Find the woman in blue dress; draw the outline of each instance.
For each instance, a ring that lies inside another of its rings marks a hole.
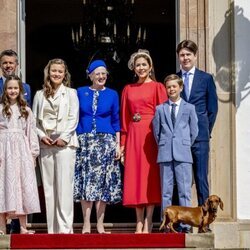
[[[117,92],[109,88],[105,87],[108,72],[105,62],[101,60],[95,60],[88,67],[87,72],[92,82],[91,86],[77,88],[77,92],[80,104],[80,112],[79,123],[77,129],[78,138],[80,146],[77,151],[75,171],[74,198],[76,202],[81,202],[84,221],[82,233],[91,233],[91,228],[90,217],[92,208],[94,202],[96,207],[97,229],[98,233],[105,233],[103,222],[105,213],[106,204],[113,204],[121,201],[121,177],[119,164],[120,152],[120,132],[119,109],[119,98]]]

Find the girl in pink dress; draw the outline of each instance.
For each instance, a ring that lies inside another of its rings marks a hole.
[[[6,234],[6,222],[7,218],[19,218],[20,222],[20,234],[34,233],[35,232],[27,229],[26,224],[27,214],[37,213],[40,212],[40,206],[35,171],[35,160],[39,153],[39,147],[38,138],[36,132],[36,127],[35,120],[31,111],[23,97],[23,86],[19,76],[10,76],[5,80],[4,90],[0,104],[0,234]]]

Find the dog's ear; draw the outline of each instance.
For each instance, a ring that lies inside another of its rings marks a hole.
[[[224,206],[224,204],[222,200],[221,199],[220,197],[219,199],[220,209],[223,210]]]
[[[202,206],[203,211],[207,212],[209,208],[209,199],[205,199],[207,200],[205,202]]]

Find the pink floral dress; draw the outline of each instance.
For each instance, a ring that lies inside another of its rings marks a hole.
[[[27,120],[20,117],[20,113],[17,104],[11,106],[12,114],[10,120],[3,115],[2,111],[3,107],[0,103],[0,213],[6,213],[11,217],[15,217],[15,215],[20,215],[40,212],[40,208],[35,169],[34,158],[38,156],[39,152],[39,147],[38,138],[36,132],[36,124],[31,110],[27,107],[29,114]]]

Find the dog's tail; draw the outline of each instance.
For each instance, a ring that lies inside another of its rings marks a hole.
[[[161,225],[160,226],[159,231],[160,231],[165,227],[166,219],[166,215],[164,211],[163,213],[163,220]]]

